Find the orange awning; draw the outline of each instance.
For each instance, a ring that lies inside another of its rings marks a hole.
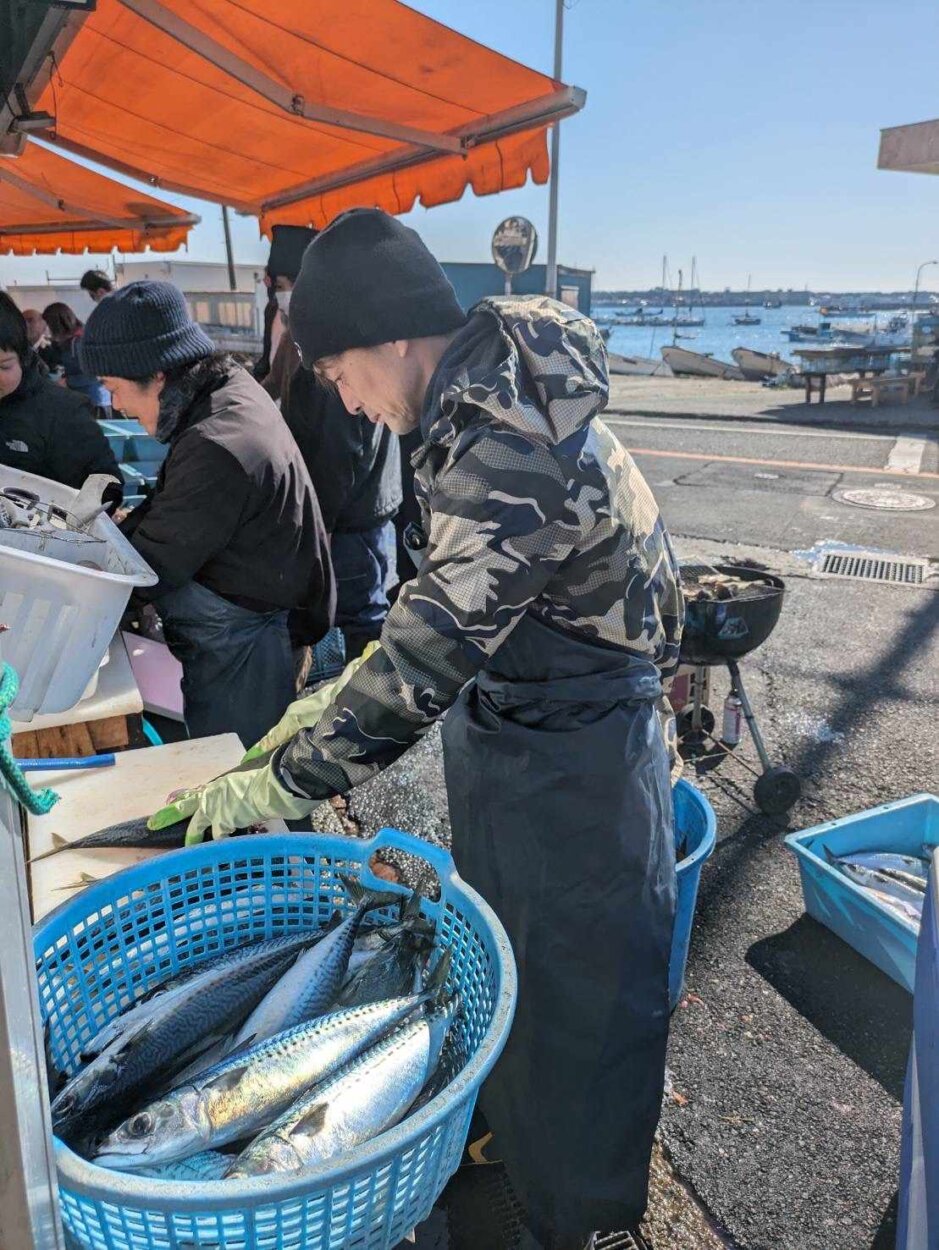
[[[394,0],[102,0],[58,49],[55,63],[47,57],[28,95],[34,109],[52,114],[56,126],[45,135],[60,147],[96,159],[155,186],[222,203],[259,216],[265,232],[274,222],[325,224],[346,207],[369,204],[397,213],[459,199],[468,185],[481,195],[549,178],[546,126],[582,107],[584,94],[488,49]]]
[[[29,141],[19,157],[0,155],[0,254],[11,252],[15,254],[105,252],[115,247],[125,252],[174,250],[185,243],[190,229],[200,218],[130,188]]]

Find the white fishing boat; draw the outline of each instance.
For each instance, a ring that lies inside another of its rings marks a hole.
[[[732,350],[732,357],[747,380],[761,381],[766,378],[777,376],[789,372],[793,367],[790,363],[783,359],[777,353],[766,353],[743,347],[739,347]]]
[[[608,368],[610,374],[636,376],[652,376],[663,377],[672,376],[672,370],[664,360],[608,352]]]
[[[744,372],[736,365],[715,359],[710,354],[694,352],[674,344],[660,348],[662,357],[676,376],[709,377],[727,380],[744,380]]]

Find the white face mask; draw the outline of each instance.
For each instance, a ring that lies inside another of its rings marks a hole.
[[[279,309],[282,314],[287,315],[292,292],[288,290],[286,291],[280,290],[275,293],[276,301]]]

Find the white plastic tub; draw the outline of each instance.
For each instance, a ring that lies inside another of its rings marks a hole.
[[[85,567],[5,543],[0,529],[0,626],[0,657],[18,672],[21,690],[11,711],[15,719],[28,720],[35,714],[67,711],[80,700],[108,648],[133,588],[154,585],[158,578],[108,517],[101,515],[89,526],[89,533],[94,539],[95,560],[103,569]],[[11,487],[34,492],[41,500],[68,509],[79,493],[74,488],[0,465],[0,490]]]

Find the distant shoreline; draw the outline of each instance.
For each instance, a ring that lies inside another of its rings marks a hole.
[[[913,306],[913,292],[860,292],[772,291],[700,291],[696,290],[683,293],[682,304],[721,307],[736,307],[748,304],[762,307],[766,301],[779,301],[783,307],[823,307],[829,305],[841,305],[836,311],[852,310],[877,311],[908,309]],[[593,304],[636,306],[644,302],[654,307],[675,307],[675,293],[657,288],[637,291],[592,290]],[[915,306],[918,311],[938,308],[939,304],[932,294],[920,290]]]

